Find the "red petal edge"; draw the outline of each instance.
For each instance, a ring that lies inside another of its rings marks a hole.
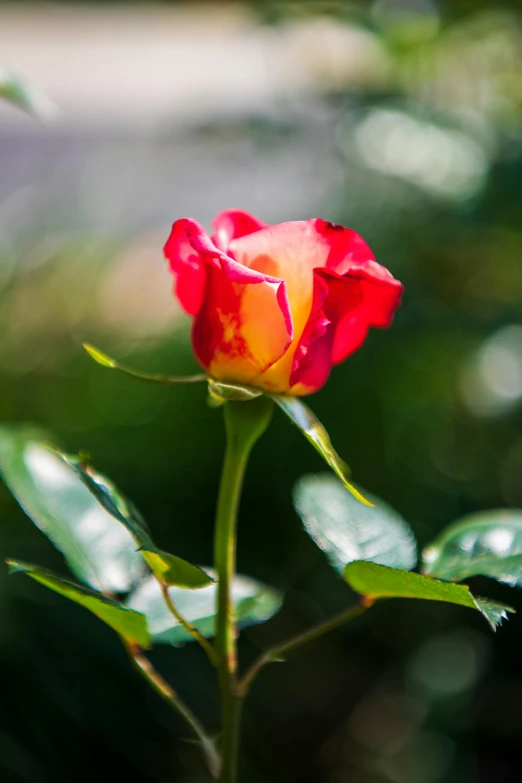
[[[391,324],[395,310],[400,304],[403,286],[386,270],[371,259],[364,267],[360,266],[340,275],[327,269],[314,269],[314,294],[312,310],[295,354],[290,381],[291,386],[301,385],[313,391],[320,388],[327,380],[332,364],[338,364],[363,345],[370,327],[387,328]]]
[[[168,260],[170,269],[175,278],[175,293],[183,309],[191,316],[197,315],[203,299],[206,280],[206,269],[199,255],[191,245],[185,231],[184,220],[178,220],[173,224],[171,233],[164,247],[164,256]]]
[[[254,216],[248,213],[238,209],[231,209],[219,213],[212,223],[215,233],[211,239],[217,247],[226,253],[232,240],[236,239],[255,232],[265,227],[265,224]]]
[[[403,287],[386,269],[373,261],[365,268],[353,269],[343,276],[344,282],[359,286],[362,294],[362,302],[352,310],[345,308],[336,328],[332,354],[332,363],[337,365],[362,346],[370,327],[383,329],[391,326],[395,312],[401,303]]]

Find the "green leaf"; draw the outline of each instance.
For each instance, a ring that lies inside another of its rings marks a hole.
[[[273,399],[316,449],[341,480],[344,486],[362,503],[366,505],[372,505],[348,480],[350,473],[349,468],[334,450],[327,432],[311,410],[299,398],[279,395],[272,395]]]
[[[49,443],[46,434],[27,427],[0,427],[0,471],[7,485],[26,513],[62,553],[74,574],[82,581],[103,592],[126,592],[144,575],[145,564],[129,531],[93,497],[66,459]]]
[[[120,603],[91,590],[62,578],[42,568],[19,561],[7,560],[11,573],[22,572],[43,585],[89,610],[131,644],[136,644],[143,648],[151,647],[151,641],[147,626],[147,621],[144,615]]]
[[[303,522],[305,529],[318,546],[324,551],[330,562],[336,569],[342,571],[346,564],[355,560],[365,560],[405,570],[413,569],[417,561],[417,551],[415,538],[409,526],[397,512],[378,498],[365,492],[365,496],[373,502],[374,506],[362,505],[332,474],[316,474],[303,476],[295,486],[293,495],[295,507]]]
[[[157,582],[149,577],[131,595],[128,600],[128,606],[146,615],[150,632],[154,642],[178,645],[194,638],[176,621],[166,606]],[[232,598],[237,624],[241,627],[264,622],[279,610],[282,602],[282,595],[276,590],[250,578],[238,575],[234,580],[232,588]],[[214,635],[216,609],[217,585],[213,584],[198,591],[188,590],[173,587],[169,588],[169,594],[176,608],[183,618],[196,628],[203,636],[210,637]]]
[[[178,557],[158,549],[152,540],[147,524],[135,506],[119,492],[113,483],[103,475],[97,472],[81,458],[62,456],[68,462],[81,480],[100,504],[128,530],[139,548],[139,551],[158,578],[167,584],[192,589],[197,589],[213,583],[213,579],[200,568]]]
[[[121,364],[90,344],[84,342],[83,346],[92,359],[102,366],[107,368],[114,369],[133,378],[150,383],[167,385],[178,384],[202,382],[207,380],[207,376],[203,374],[199,374],[190,376],[176,377],[145,373],[131,369]]]
[[[353,590],[371,601],[379,599],[401,597],[445,602],[460,605],[480,611],[494,631],[503,618],[507,617],[507,612],[515,612],[512,608],[480,598],[475,598],[470,592],[467,586],[443,582],[424,576],[368,562],[359,561],[348,564],[343,571],[345,580]]]
[[[430,545],[423,551],[423,572],[445,580],[459,581],[472,576],[479,575],[490,577],[514,586],[522,585],[522,511],[505,509],[482,512],[467,516],[459,520],[448,528]]]
[[[59,113],[57,106],[46,96],[16,76],[3,66],[0,65],[0,97],[21,109],[27,112],[37,119],[44,122],[49,122],[55,119]]]

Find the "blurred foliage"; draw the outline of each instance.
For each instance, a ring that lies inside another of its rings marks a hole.
[[[277,220],[300,217],[297,185],[282,179],[291,163],[307,179],[316,214],[356,228],[407,289],[392,330],[372,333],[363,349],[334,371],[329,384],[310,401],[358,483],[389,502],[412,526],[422,546],[456,517],[487,508],[522,505],[522,197],[522,27],[517,4],[490,2],[389,2],[371,3],[254,3],[260,21],[296,26],[317,74],[317,94],[259,116],[225,120],[175,132],[156,147],[167,161],[175,146],[187,151],[201,195],[202,220],[214,205],[256,208],[261,218]],[[169,298],[170,281],[162,266],[161,245],[169,230],[162,214],[149,213],[149,193],[138,192],[149,223],[128,219],[119,232],[96,231],[54,182],[51,170],[44,208],[31,191],[10,194],[0,205],[0,419],[33,422],[56,433],[71,452],[83,448],[144,513],[158,546],[197,563],[210,563],[212,520],[223,445],[222,413],[207,407],[204,387],[150,387],[96,366],[79,346],[86,339],[132,366],[173,375],[194,373],[187,322]],[[391,601],[259,677],[247,706],[242,774],[248,783],[511,783],[519,776],[522,680],[519,659],[522,626],[515,616],[493,639],[478,616],[456,607]],[[195,748],[178,741],[184,730],[136,678],[112,635],[84,612],[0,569],[0,687],[0,767],[5,781],[67,783],[71,780],[205,781]],[[239,650],[246,662],[262,648],[345,606],[349,590],[302,531],[291,504],[291,486],[303,473],[322,469],[321,459],[282,415],[277,415],[252,457],[240,519],[239,569],[288,593],[281,613],[265,626],[246,631]],[[154,651],[154,661],[210,726],[216,727],[216,689],[203,655],[192,647]],[[25,517],[4,487],[0,487],[1,552],[63,570],[60,556]],[[282,175],[267,188],[233,184],[251,160]],[[473,592],[521,607],[517,592],[479,577],[471,580]],[[101,166],[89,198],[103,201],[105,175]],[[169,186],[178,206],[185,198],[175,177]],[[297,194],[288,215],[288,192]],[[17,165],[26,165],[22,146]]]
[[[49,121],[56,116],[57,108],[44,95],[40,94],[29,85],[22,81],[16,76],[0,65],[0,99],[4,100],[16,106],[34,116],[34,118],[43,121]]]

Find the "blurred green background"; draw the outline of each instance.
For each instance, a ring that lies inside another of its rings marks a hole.
[[[0,5],[0,60],[44,90],[62,112],[48,128],[5,106],[0,112],[0,420],[34,422],[57,434],[68,450],[82,449],[138,504],[161,546],[195,562],[210,562],[213,512],[224,440],[221,412],[207,408],[204,387],[152,388],[97,367],[80,348],[84,339],[138,368],[180,374],[193,371],[188,321],[175,304],[161,250],[173,219],[189,215],[206,224],[223,208],[244,207],[268,223],[319,216],[357,229],[407,290],[391,331],[371,333],[363,349],[334,371],[326,388],[309,400],[358,482],[403,512],[422,544],[466,511],[522,504],[522,22],[517,3],[381,0],[374,2],[199,3],[86,5],[18,2]],[[510,783],[520,779],[522,719],[521,621],[515,616],[493,637],[483,619],[457,607],[393,600],[261,675],[245,712],[242,781],[254,783]],[[0,766],[2,782],[52,783],[128,781],[202,783],[207,779],[196,748],[183,740],[186,729],[137,678],[115,636],[85,611],[0,567]],[[324,469],[319,457],[279,414],[253,455],[240,516],[239,570],[287,591],[283,610],[271,622],[242,633],[239,655],[248,662],[258,650],[348,605],[354,598],[303,531],[291,505],[291,486],[302,473]],[[212,728],[217,729],[217,690],[202,651],[192,646],[154,651],[153,661]],[[0,486],[0,553],[66,571],[60,556]],[[522,607],[519,593],[484,579],[474,579],[474,591]]]

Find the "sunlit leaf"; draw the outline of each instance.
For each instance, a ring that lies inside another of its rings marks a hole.
[[[22,572],[43,585],[87,609],[129,642],[146,649],[152,645],[148,630],[146,617],[137,611],[131,609],[123,604],[108,598],[98,593],[77,584],[73,583],[37,566],[32,565],[19,561],[7,560],[11,573]]]
[[[158,549],[152,540],[147,524],[138,510],[130,501],[121,494],[112,482],[103,475],[97,472],[80,458],[63,456],[68,462],[91,493],[107,511],[127,528],[137,545],[140,552],[153,572],[163,581],[168,584],[193,589],[201,588],[213,582],[212,578],[201,569],[178,557]]]
[[[178,644],[194,639],[174,618],[166,606],[157,583],[154,579],[148,578],[129,597],[128,606],[146,615],[151,635],[155,642]],[[264,622],[277,612],[282,602],[282,595],[276,590],[245,576],[236,576],[232,588],[232,598],[237,624],[242,627]],[[213,584],[197,591],[171,587],[169,594],[176,608],[183,618],[199,631],[203,636],[210,637],[214,635],[216,609],[217,585]]]
[[[423,552],[423,572],[442,579],[457,581],[476,575],[487,576],[514,586],[522,585],[522,511],[505,509],[488,511],[466,516],[449,527],[430,545]]]
[[[303,522],[304,527],[315,542],[324,552],[333,566],[341,572],[347,563],[356,560],[366,560],[400,569],[410,570],[415,566],[417,559],[417,549],[413,532],[403,518],[393,509],[381,500],[365,492],[365,497],[373,502],[373,506],[361,504],[332,474],[316,474],[302,477],[294,487],[294,505]]]
[[[49,442],[45,434],[26,427],[0,427],[0,472],[9,488],[26,513],[62,553],[74,574],[82,581],[103,592],[127,592],[143,575],[146,567],[142,556],[137,553],[135,541],[126,528],[96,500],[67,461]]]
[[[279,395],[272,395],[273,399],[316,449],[341,480],[345,487],[362,503],[368,505],[372,504],[347,480],[350,473],[349,468],[334,450],[326,430],[311,410],[298,398]]]
[[[186,376],[174,377],[157,374],[153,374],[145,373],[131,369],[119,363],[97,348],[85,342],[83,346],[92,359],[102,366],[107,368],[114,369],[133,378],[150,383],[168,385],[202,382],[207,380],[207,376],[203,374],[198,374],[190,376]]]
[[[55,119],[59,115],[58,107],[45,95],[34,87],[21,79],[2,65],[0,65],[0,97],[17,107],[27,112],[37,119],[43,122],[50,122]]]
[[[368,562],[359,561],[348,564],[344,570],[345,580],[354,591],[372,601],[385,598],[411,598],[445,602],[460,605],[480,611],[494,630],[508,612],[515,612],[512,608],[485,599],[473,597],[467,586],[444,582],[428,577]]]

